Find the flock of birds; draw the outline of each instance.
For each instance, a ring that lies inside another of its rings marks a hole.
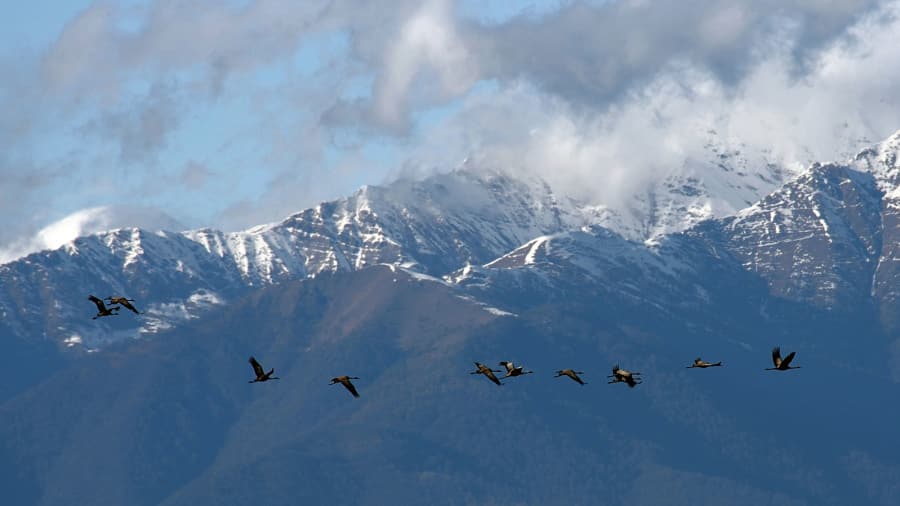
[[[117,315],[120,307],[124,307],[137,314],[142,314],[131,303],[135,300],[120,296],[111,296],[101,299],[93,295],[89,295],[88,299],[96,305],[98,312],[92,319]],[[476,369],[469,374],[476,375],[483,375],[498,386],[505,384],[501,380],[533,373],[535,371],[525,370],[523,366],[516,366],[512,361],[501,361],[497,364],[506,368],[506,374],[499,379],[496,374],[504,370],[493,369],[486,365],[479,362],[474,362]],[[624,370],[617,364],[612,367],[612,374],[606,377],[611,379],[607,384],[620,383],[625,383],[632,388],[643,382],[640,372]],[[775,347],[772,351],[772,359],[774,367],[764,369],[783,371],[800,368],[802,366],[790,366],[796,354],[794,350],[782,359],[780,347]],[[281,379],[274,375],[274,367],[267,372],[255,358],[251,355],[249,362],[256,377],[247,383],[254,383]],[[361,378],[353,376],[344,375],[332,378],[329,385],[341,384],[356,398],[361,397],[351,380]],[[587,384],[579,375],[586,373],[570,369],[556,370],[556,377],[566,376],[581,385]],[[688,368],[700,368],[719,367],[723,366],[722,362],[712,362],[704,361],[698,356]],[[104,300],[109,301],[110,307],[105,306]]]
[[[516,366],[512,361],[501,361],[497,364],[506,368],[504,377],[498,378],[496,374],[505,371],[491,368],[479,362],[474,362],[476,369],[469,374],[475,375],[483,375],[498,386],[505,384],[501,380],[534,373],[530,370],[524,370],[524,366]],[[624,383],[632,388],[643,382],[640,372],[621,369],[617,363],[608,377],[612,379],[607,384]],[[764,369],[783,371],[800,368],[800,366],[790,366],[797,352],[792,352],[782,359],[780,347],[775,347],[772,351],[772,358],[774,367]],[[256,377],[248,383],[263,382],[280,378],[273,376],[274,368],[267,372],[252,355],[249,360]],[[345,375],[332,378],[330,385],[341,384],[356,398],[360,397],[355,385],[349,380],[361,378]],[[572,369],[556,370],[556,377],[566,376],[581,385],[588,384],[579,376],[585,372]],[[712,362],[704,361],[698,356],[688,368],[700,368],[719,367],[723,366],[722,362]]]
[[[505,367],[506,373],[502,378],[498,378],[494,373],[503,372],[503,370],[496,370],[478,362],[474,362],[476,370],[469,373],[475,375],[481,374],[499,386],[503,385],[501,379],[505,379],[533,373],[533,371],[525,371],[522,366],[515,366],[512,362],[502,361],[497,364]],[[612,367],[612,374],[606,377],[611,379],[607,384],[620,383],[625,383],[632,388],[643,382],[640,372],[624,370],[617,364]],[[800,368],[800,366],[790,366],[797,352],[792,352],[782,359],[780,347],[775,347],[772,352],[773,367],[765,370],[778,370],[783,371]],[[578,376],[585,373],[571,369],[556,370],[556,377],[566,376],[581,385],[588,384]],[[698,356],[688,368],[698,368],[721,367],[723,362],[712,362],[704,361]]]

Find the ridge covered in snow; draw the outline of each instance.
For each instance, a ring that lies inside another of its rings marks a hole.
[[[498,278],[513,285],[526,279],[514,272],[540,273],[526,281],[536,287],[590,282],[637,299],[653,300],[647,289],[679,287],[704,299],[703,272],[696,264],[727,261],[767,281],[776,296],[832,307],[858,297],[873,297],[885,315],[900,303],[900,268],[894,258],[900,258],[900,169],[896,166],[900,132],[845,164],[816,164],[780,185],[787,173],[770,165],[737,171],[733,155],[721,153],[718,171],[701,179],[665,179],[659,184],[684,200],[670,199],[641,230],[622,225],[606,227],[623,216],[609,209],[558,197],[545,182],[534,178],[515,178],[498,171],[459,170],[418,181],[403,179],[386,186],[366,186],[350,196],[306,209],[278,222],[229,233],[208,229],[174,232],[124,228],[78,238],[54,250],[43,251],[0,266],[0,334],[93,348],[107,341],[157,332],[194,318],[212,306],[224,304],[254,287],[387,263],[464,288],[493,285]],[[84,299],[89,292],[101,296],[127,294],[137,299],[147,314],[140,319],[125,315],[91,322],[91,305]],[[717,216],[766,187],[778,185],[761,200],[728,217]],[[726,194],[721,205],[713,203],[711,189]],[[691,205],[706,209],[692,214]],[[658,235],[660,230],[684,231]]]
[[[356,270],[375,264],[395,264],[429,275],[443,275],[466,264],[484,264],[536,236],[582,226],[592,218],[573,201],[557,199],[544,182],[533,179],[515,179],[498,172],[455,171],[418,181],[400,180],[386,187],[368,186],[347,197],[298,212],[282,221],[232,233],[206,229],[181,232],[151,231],[135,228],[118,229],[79,238],[53,250],[36,253],[0,267],[0,310],[5,315],[2,324],[12,334],[94,346],[105,340],[154,332],[195,316],[203,308],[222,303],[250,287],[315,276],[321,273]],[[99,295],[127,294],[144,303],[147,317],[140,321],[119,316],[94,322],[85,319],[92,308],[85,299],[87,292]]]
[[[640,241],[667,234],[681,232],[705,220],[729,216],[763,198],[801,171],[803,165],[783,165],[771,152],[757,152],[738,140],[728,138],[710,130],[702,154],[674,161],[671,167],[659,169],[657,176],[615,206],[602,206],[606,213],[596,222],[614,230],[631,240]]]
[[[702,303],[709,298],[710,287],[728,277],[750,284],[763,282],[769,295],[787,302],[807,304],[830,311],[877,311],[878,317],[887,328],[900,324],[896,314],[900,308],[900,235],[900,169],[897,165],[900,142],[900,132],[846,163],[813,164],[758,202],[730,216],[702,221],[680,233],[653,237],[639,244],[601,227],[589,227],[536,238],[480,268],[468,266],[445,277],[472,293],[487,293],[507,284],[532,293],[570,293],[592,283],[602,292],[652,303],[667,301]],[[729,290],[740,289],[741,283],[730,283]],[[728,290],[719,290],[718,297],[729,297]]]

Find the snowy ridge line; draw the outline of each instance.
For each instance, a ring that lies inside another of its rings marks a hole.
[[[474,292],[487,292],[496,284],[518,284],[524,287],[542,286],[536,292],[566,291],[589,279],[620,297],[631,297],[653,305],[696,292],[685,299],[694,305],[710,301],[699,267],[705,262],[728,262],[739,271],[752,273],[768,284],[772,295],[831,310],[869,299],[887,315],[900,310],[900,263],[893,260],[900,257],[900,214],[895,199],[900,192],[900,133],[856,158],[854,163],[813,164],[764,198],[729,217],[701,222],[682,233],[654,237],[641,242],[613,239],[613,232],[599,228],[564,232],[535,239],[478,269],[468,267],[444,277]]]
[[[180,304],[190,308],[188,314],[199,315],[215,304],[192,304],[191,297],[203,289],[223,301],[234,300],[250,288],[381,264],[397,265],[426,279],[466,287],[489,287],[499,270],[510,271],[504,282],[528,282],[520,273],[528,271],[546,285],[567,277],[570,284],[589,279],[637,300],[647,298],[633,278],[654,278],[654,286],[669,288],[694,275],[694,249],[708,246],[716,258],[731,258],[767,279],[787,298],[837,303],[841,293],[861,294],[859,279],[865,278],[865,295],[873,292],[884,301],[898,299],[893,263],[879,259],[900,257],[891,245],[900,242],[892,230],[881,231],[883,212],[894,212],[890,199],[882,212],[883,194],[895,195],[900,184],[897,156],[900,134],[856,157],[850,165],[816,164],[732,217],[702,221],[679,233],[653,236],[637,241],[625,232],[603,228],[604,220],[628,218],[605,206],[589,206],[557,196],[540,179],[516,179],[499,172],[465,170],[432,176],[422,181],[400,180],[386,187],[368,186],[348,197],[306,209],[278,222],[229,233],[206,229],[178,232],[151,232],[137,228],[120,229],[78,238],[55,250],[42,251],[0,267],[0,332],[35,339],[53,339],[58,343],[77,335],[88,349],[105,336],[135,337],[142,325],[123,318],[95,325],[84,323],[84,291],[129,295],[139,299],[145,308],[172,308],[170,313],[161,312],[157,328],[184,320]],[[666,208],[684,219],[679,228],[707,212],[718,213],[710,195],[694,190],[714,179],[695,178],[670,190],[700,205],[695,215],[654,196],[654,214]],[[798,274],[792,278],[784,265],[798,265]],[[35,294],[25,302],[20,293]],[[736,192],[721,201],[731,203]]]
[[[47,328],[40,338],[92,349],[113,339],[123,339],[156,332],[198,316],[217,304],[200,303],[191,298],[201,291],[216,294],[217,302],[232,300],[250,288],[312,277],[325,272],[350,271],[380,264],[395,264],[432,281],[467,264],[480,265],[500,256],[532,238],[583,225],[587,219],[569,200],[559,204],[545,184],[535,180],[518,181],[503,174],[459,171],[418,181],[399,181],[387,187],[366,187],[349,197],[307,209],[278,222],[229,233],[208,229],[174,232],[124,228],[77,238],[58,249],[43,251],[0,267],[0,312],[7,315],[0,324],[0,333],[25,334],[24,329]],[[84,322],[83,291],[105,295],[126,294],[137,299],[147,314],[144,322],[120,317],[99,322]],[[37,294],[26,304],[17,294]]]

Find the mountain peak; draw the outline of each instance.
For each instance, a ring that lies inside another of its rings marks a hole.
[[[317,276],[324,273],[353,271],[380,264],[397,265],[439,278],[464,266],[484,264],[536,237],[581,226],[587,219],[573,201],[557,199],[546,183],[535,178],[517,178],[499,171],[465,169],[433,175],[422,180],[402,179],[386,186],[366,186],[349,196],[295,213],[284,220],[230,233],[207,228],[167,234],[151,233],[141,228],[122,228],[77,238],[60,249],[46,251],[0,267],[0,310],[8,315],[0,324],[0,333],[45,326],[45,335],[58,343],[78,343],[89,349],[109,340],[155,332],[192,318],[211,305],[203,302],[208,298],[222,304],[254,287]],[[141,319],[121,317],[94,322],[83,317],[90,308],[60,301],[83,301],[85,291],[101,294],[124,293],[139,299],[147,316]],[[20,300],[19,293],[37,294],[27,301]]]
[[[59,343],[75,334],[88,347],[110,336],[132,336],[195,317],[207,305],[191,302],[206,293],[222,304],[256,287],[335,272],[357,271],[380,263],[399,266],[432,276],[479,284],[489,268],[541,265],[547,259],[569,262],[573,270],[597,277],[652,266],[660,272],[673,272],[672,261],[662,262],[657,251],[665,241],[637,241],[671,230],[690,230],[702,221],[721,215],[765,186],[749,187],[751,179],[782,187],[732,218],[720,220],[735,255],[763,277],[782,280],[785,264],[766,260],[770,256],[816,258],[816,268],[829,269],[844,262],[875,261],[882,236],[875,232],[881,196],[874,186],[897,172],[896,159],[900,132],[858,158],[856,163],[873,165],[882,176],[873,178],[843,164],[814,165],[786,185],[778,182],[788,174],[770,167],[740,174],[733,155],[720,151],[718,175],[735,173],[736,178],[703,175],[697,166],[663,181],[632,216],[613,206],[591,206],[557,195],[546,181],[534,176],[468,164],[453,171],[434,174],[423,179],[402,178],[390,184],[364,186],[351,195],[295,213],[280,221],[229,234],[208,228],[175,233],[151,233],[141,228],[125,228],[78,238],[64,247],[0,266],[0,311],[8,315],[0,324],[0,334],[43,325],[47,336]],[[149,318],[155,319],[153,329],[143,327],[141,321],[122,318],[84,323],[85,307],[60,302],[82,300],[85,292],[126,293],[140,298]],[[871,282],[858,282],[857,271],[832,277],[834,288],[812,293],[826,301],[852,276],[854,296],[869,292]],[[806,298],[808,287],[784,282],[785,295]],[[846,237],[850,238],[853,248],[838,247]],[[37,294],[29,301],[21,301],[20,293]],[[709,193],[717,187],[727,196]]]
[[[896,193],[900,182],[900,164],[898,160],[900,156],[900,132],[899,130],[885,140],[858,153],[851,162],[851,166],[860,171],[871,173],[875,177],[879,187],[885,193]]]

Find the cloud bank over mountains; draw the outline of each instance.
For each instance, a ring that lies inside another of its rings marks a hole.
[[[789,2],[653,2],[637,1],[534,3],[517,11],[494,12],[499,4],[444,0],[359,3],[348,1],[250,1],[237,4],[160,0],[138,5],[91,4],[67,22],[55,40],[18,58],[3,54],[0,63],[12,77],[0,91],[0,103],[9,113],[0,119],[0,201],[5,218],[0,247],[32,242],[34,233],[61,216],[102,205],[131,204],[162,209],[190,226],[213,226],[233,230],[273,220],[366,183],[380,183],[401,173],[449,170],[467,158],[471,164],[533,173],[546,179],[560,192],[608,205],[704,157],[710,141],[794,169],[814,160],[840,158],[899,129],[900,99],[891,85],[899,80],[900,1]]]

